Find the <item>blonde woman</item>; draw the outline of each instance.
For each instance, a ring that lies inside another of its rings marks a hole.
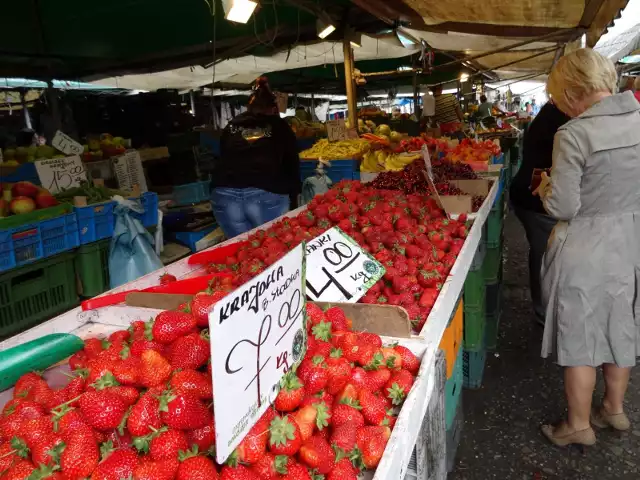
[[[547,212],[559,221],[550,237],[542,268],[542,291],[547,305],[542,357],[553,356],[559,365],[564,366],[565,393],[568,401],[568,418],[556,426],[544,425],[541,432],[558,447],[571,444],[594,445],[596,438],[592,425],[626,431],[631,427],[623,405],[631,370],[640,351],[640,249],[637,242],[640,235],[640,106],[631,92],[616,94],[617,77],[613,64],[606,58],[591,49],[582,49],[560,58],[548,78],[547,90],[554,104],[572,119],[558,130],[554,138],[553,165],[550,177],[545,175],[537,191]],[[592,411],[592,397],[596,382],[596,368],[603,366],[606,391],[601,404]]]

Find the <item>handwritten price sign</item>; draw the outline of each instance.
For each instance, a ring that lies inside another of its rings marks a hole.
[[[344,120],[340,119],[340,120],[327,121],[326,124],[328,139],[330,141],[342,141],[347,139],[347,130],[346,125]]]
[[[35,162],[36,169],[41,182],[42,186],[54,194],[70,188],[79,187],[81,183],[87,181],[86,169],[79,156],[71,156],[71,157],[42,160]]]
[[[52,146],[61,152],[67,155],[78,155],[82,154],[84,150],[83,146],[76,141],[72,138],[62,132],[58,130],[55,135],[51,142]]]
[[[304,246],[300,245],[264,272],[233,292],[216,304],[209,316],[211,340],[213,382],[215,386],[214,410],[216,421],[216,456],[218,463],[222,464],[239,444],[248,432],[275,399],[282,376],[296,365],[303,357],[306,350],[304,268]]]
[[[356,303],[385,273],[384,267],[364,250],[352,239],[338,228],[334,227],[306,244],[307,264],[306,289],[307,295],[312,301]]]

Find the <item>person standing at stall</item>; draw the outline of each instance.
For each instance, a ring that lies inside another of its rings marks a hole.
[[[640,234],[640,106],[631,92],[616,94],[617,72],[612,61],[592,49],[580,49],[560,58],[549,75],[546,89],[555,105],[572,119],[558,130],[554,142],[551,176],[544,174],[537,190],[548,213],[559,221],[552,232],[543,262],[542,275],[543,297],[546,303],[546,321],[541,355],[552,358],[564,368],[564,385],[568,408],[567,420],[555,425],[542,425],[542,432],[549,441],[558,446],[573,444],[594,445],[597,438],[591,425],[623,431],[630,429],[630,421],[625,412],[624,402],[631,371],[640,353],[640,335],[638,286],[640,282],[640,251],[637,240]],[[592,400],[599,366],[603,370],[605,389],[602,403],[592,410]]]
[[[297,206],[297,198],[301,191],[300,168],[296,137],[286,121],[280,118],[275,98],[265,77],[260,77],[249,100],[247,111],[233,118],[224,129],[220,142],[221,156],[212,174],[212,206],[215,217],[227,238],[232,238],[285,214],[290,208]]]
[[[542,108],[531,124],[523,139],[522,163],[510,187],[510,200],[516,215],[524,228],[529,247],[529,288],[536,320],[540,325],[544,327],[545,307],[542,301],[540,281],[540,272],[543,258],[551,232],[556,223],[555,219],[547,214],[539,197],[532,195],[532,179],[535,171],[547,170],[551,168],[554,136],[560,127],[569,121],[569,117],[559,110],[552,102],[548,102]]]

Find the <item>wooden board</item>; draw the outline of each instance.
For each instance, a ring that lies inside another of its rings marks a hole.
[[[411,323],[407,311],[401,307],[386,305],[382,305],[339,303],[332,303],[316,302],[323,310],[332,306],[340,307],[352,321],[352,327],[354,331],[364,331],[386,336],[391,336],[401,338],[411,338]]]
[[[170,310],[178,308],[182,304],[190,301],[193,297],[193,295],[176,294],[163,294],[139,292],[136,292],[126,295],[126,306],[151,308],[165,310]]]

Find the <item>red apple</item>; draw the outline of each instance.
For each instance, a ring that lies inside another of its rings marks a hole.
[[[30,213],[36,209],[36,203],[32,198],[24,196],[18,196],[13,199],[10,204],[10,208],[11,212],[17,215],[21,214]]]
[[[59,204],[56,198],[49,192],[43,189],[37,195],[35,199],[36,204],[38,208],[46,208],[55,206]]]
[[[21,182],[18,182],[14,184],[12,188],[12,192],[14,197],[24,196],[34,198],[39,193],[39,188],[35,185],[30,182],[25,181]]]

